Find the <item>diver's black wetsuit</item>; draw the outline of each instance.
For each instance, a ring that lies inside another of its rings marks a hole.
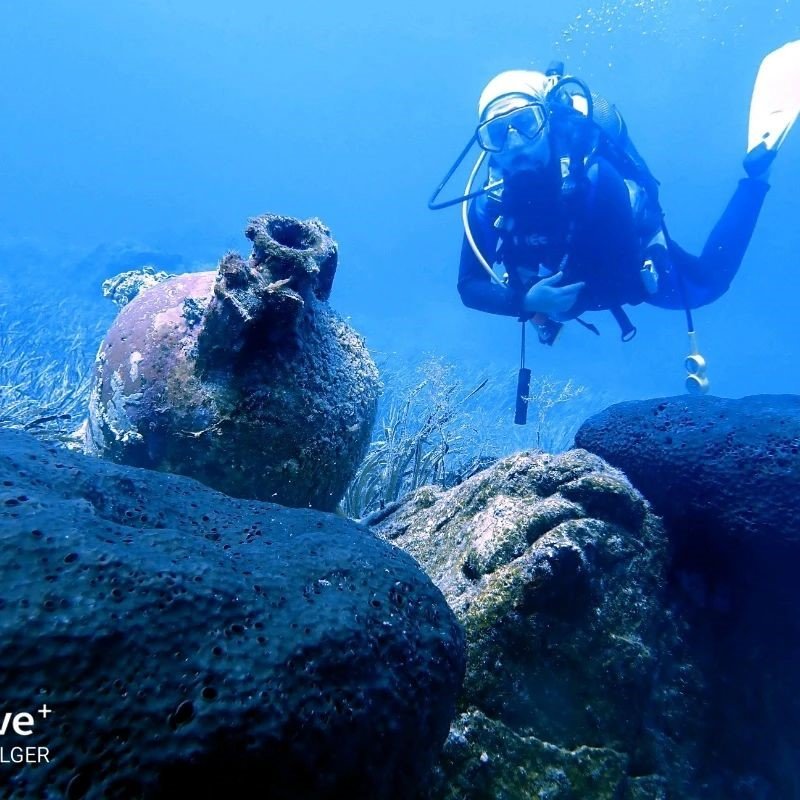
[[[459,293],[466,306],[490,313],[522,317],[524,292],[543,275],[535,272],[541,262],[551,272],[558,272],[564,252],[569,253],[561,286],[577,281],[587,281],[568,317],[574,318],[584,312],[643,302],[667,309],[696,308],[717,300],[728,288],[741,263],[769,187],[767,183],[750,178],[741,179],[735,193],[709,237],[700,256],[692,256],[670,240],[665,258],[654,258],[658,273],[658,288],[652,295],[646,292],[639,273],[646,253],[634,220],[628,188],[618,170],[607,160],[598,157],[586,171],[585,179],[571,198],[562,193],[560,172],[543,178],[522,177],[515,186],[507,181],[500,201],[483,194],[475,199],[469,208],[469,221],[476,245],[490,264],[501,259],[510,278],[506,287],[493,282],[480,264],[465,237],[462,248],[458,282]]]

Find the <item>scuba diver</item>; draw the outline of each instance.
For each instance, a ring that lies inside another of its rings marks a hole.
[[[545,72],[512,69],[491,79],[479,97],[477,126],[471,139],[432,196],[428,208],[437,209],[461,204],[464,233],[457,288],[466,307],[516,318],[522,323],[522,367],[518,392],[518,417],[525,414],[519,406],[531,374],[524,366],[525,326],[530,320],[543,344],[552,345],[565,321],[575,320],[597,334],[597,328],[582,318],[583,313],[608,309],[619,324],[623,341],[629,341],[637,332],[622,306],[646,303],[666,309],[685,310],[691,351],[686,360],[688,391],[699,393],[708,391],[705,360],[698,353],[691,310],[716,301],[728,288],[743,259],[768,189],[771,164],[800,110],[800,40],[785,45],[763,59],[752,95],[744,176],[698,257],[685,251],[668,234],[658,195],[659,184],[632,143],[619,110],[577,78],[563,75],[563,65],[555,62]],[[438,202],[440,193],[476,143],[481,150],[462,197]],[[484,182],[475,190],[476,177],[484,164],[488,169]]]

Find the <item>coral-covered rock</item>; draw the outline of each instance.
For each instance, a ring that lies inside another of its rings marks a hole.
[[[491,719],[479,711],[469,711],[461,715],[452,725],[443,753],[448,766],[447,774],[450,778],[438,796],[445,800],[512,798],[590,798],[594,800],[618,800],[631,797],[625,788],[638,779],[628,779],[629,765],[625,755],[610,749],[586,747],[568,750],[540,740],[533,736],[520,734],[500,722]],[[658,795],[648,795],[653,800],[657,800]]]
[[[693,661],[705,675],[703,726],[707,742],[698,765],[698,796],[705,798],[780,798],[797,796],[800,780],[800,656],[800,520],[800,397],[760,395],[736,400],[712,397],[673,397],[617,404],[586,421],[577,434],[575,442],[620,467],[663,517],[671,544],[670,587],[673,604],[686,621]]]
[[[127,271],[138,270],[150,266],[158,270],[166,270],[173,272],[180,269],[186,262],[180,254],[169,253],[140,244],[131,242],[115,242],[100,245],[78,260],[61,265],[61,270],[69,285],[84,294],[96,291],[106,279]]]
[[[2,766],[3,798],[130,798],[221,797],[318,798],[409,798],[447,732],[464,669],[463,633],[440,593],[408,556],[352,522],[329,514],[229,498],[184,477],[130,468],[40,445],[28,435],[0,431],[0,633],[4,648],[0,676],[4,711],[52,710],[28,739],[6,735],[2,744],[48,747],[50,763]]]
[[[500,797],[623,797],[637,779],[650,775],[653,787],[666,782],[680,793],[691,776],[688,757],[693,747],[696,681],[692,667],[681,660],[681,634],[664,601],[666,540],[660,523],[622,474],[583,450],[560,455],[520,454],[504,459],[449,491],[423,488],[375,527],[381,534],[413,555],[440,588],[467,631],[468,658],[461,709],[480,711],[491,724],[472,725],[470,748],[446,748],[439,768],[442,782],[430,796],[477,799]],[[519,777],[539,761],[543,742],[553,749],[546,761],[562,770],[560,794],[554,792],[546,775]],[[473,750],[495,760],[492,769],[469,763]],[[483,778],[468,791],[464,776],[473,767]],[[597,757],[574,757],[579,748],[589,748]],[[451,740],[469,720],[463,716],[451,732]],[[512,786],[527,787],[521,795]],[[508,746],[497,744],[507,736]]]
[[[253,220],[245,233],[253,242],[253,254],[246,260],[231,252],[221,260],[218,271],[184,274],[147,288],[123,308],[107,335],[98,354],[85,443],[86,451],[118,462],[192,476],[229,495],[334,510],[366,450],[374,421],[379,387],[377,370],[361,339],[327,304],[336,267],[337,248],[323,224],[270,215]]]
[[[162,271],[157,271],[153,266],[146,266],[139,269],[126,271],[104,281],[102,285],[103,295],[112,300],[113,303],[121,308],[126,305],[145,289],[150,288],[171,277],[169,273]]]

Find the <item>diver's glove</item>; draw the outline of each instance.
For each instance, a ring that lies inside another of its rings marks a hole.
[[[562,286],[556,286],[563,279],[563,272],[559,271],[551,276],[541,279],[530,288],[523,299],[523,310],[530,315],[540,313],[556,319],[570,311],[575,304],[579,294],[585,286],[585,282],[578,282]]]

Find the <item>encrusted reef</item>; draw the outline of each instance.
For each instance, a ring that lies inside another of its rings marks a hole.
[[[335,509],[368,445],[380,387],[376,368],[362,340],[327,304],[337,264],[337,247],[322,222],[267,215],[252,220],[245,233],[254,245],[248,260],[230,252],[222,258],[217,272],[188,273],[150,284],[123,308],[101,345],[85,434],[85,451],[117,462],[191,476],[230,495],[327,510]]]
[[[32,711],[46,703],[50,713],[23,742],[9,733],[2,744],[48,747],[50,761],[33,765],[2,765],[2,797],[17,800],[51,797],[88,798],[263,797],[294,800],[348,797],[399,800],[412,796],[448,730],[464,670],[464,633],[440,593],[409,556],[352,522],[329,514],[228,498],[188,478],[127,467],[44,446],[26,434],[0,431],[0,635],[4,644],[0,680],[5,711]]]
[[[698,753],[696,790],[685,796],[717,800],[732,798],[780,800],[800,795],[800,614],[800,397],[792,395],[759,395],[740,399],[675,397],[617,404],[588,420],[577,433],[575,443],[598,454],[623,471],[663,517],[670,540],[669,590],[673,606],[687,623],[687,639],[694,661],[704,676],[703,746]]]
[[[666,607],[665,590],[667,556],[665,531],[644,500],[620,472],[583,450],[557,455],[522,453],[502,460],[449,491],[422,488],[375,526],[379,533],[414,556],[440,588],[467,632],[468,661],[459,717],[453,724],[428,797],[466,800],[537,797],[657,800],[666,796],[685,796],[694,753],[700,685],[693,667],[684,657],[681,626]]]

